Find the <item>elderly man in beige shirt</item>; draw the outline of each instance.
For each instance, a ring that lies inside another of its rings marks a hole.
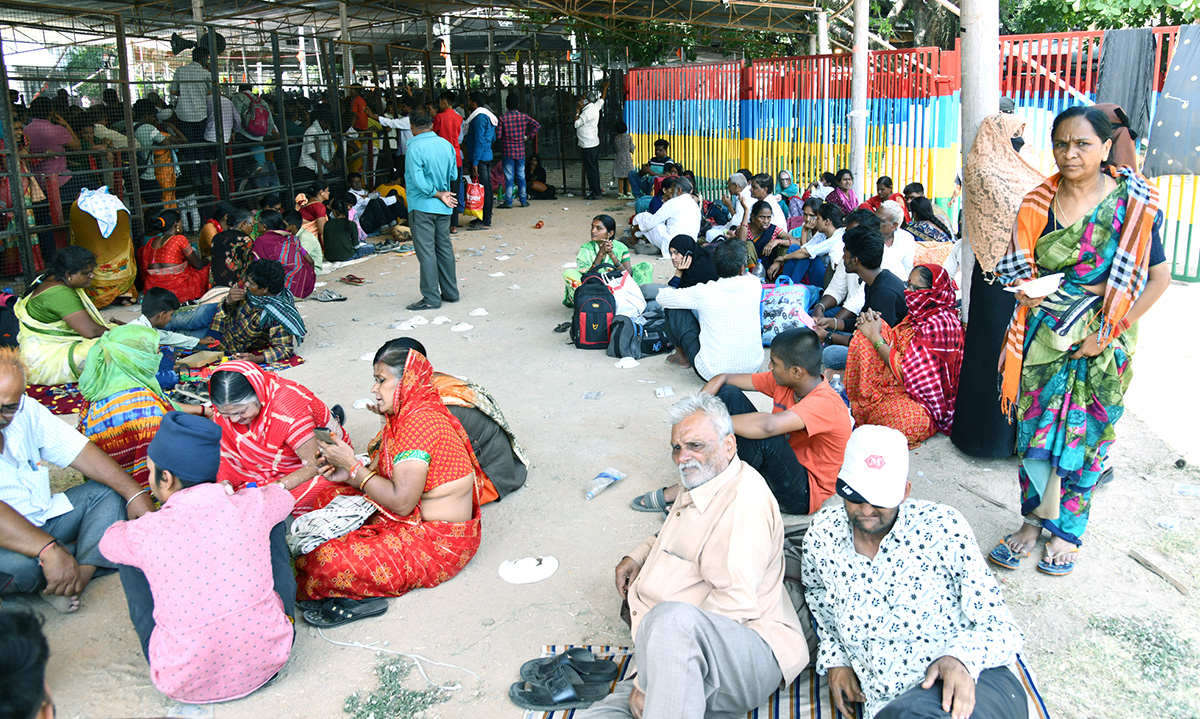
[[[617,591],[628,603],[637,669],[636,678],[619,683],[614,694],[577,715],[582,719],[739,717],[761,705],[780,685],[793,681],[808,662],[808,649],[794,609],[784,589],[783,526],[777,502],[762,476],[737,457],[732,422],[723,402],[713,396],[698,395],[682,400],[671,409],[673,456],[684,488],[659,533],[625,556],[616,568]]]

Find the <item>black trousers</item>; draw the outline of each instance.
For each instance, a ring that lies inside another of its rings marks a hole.
[[[402,202],[398,201],[393,205],[388,205],[379,198],[373,198],[365,205],[362,214],[358,219],[360,226],[367,235],[375,235],[379,229],[398,219],[406,218],[407,214],[404,210]]]
[[[589,148],[581,148],[582,153],[585,184],[584,191],[594,197],[600,197],[602,193],[600,181],[599,164],[600,148],[599,145]]]
[[[480,161],[476,163],[477,182],[482,185],[484,192],[484,199],[483,214],[481,220],[482,224],[486,226],[490,226],[492,221],[493,211],[494,196],[491,178],[492,167],[494,163],[490,161]]]
[[[149,642],[156,623],[153,617],[154,601],[147,579],[141,570],[125,565],[117,565],[128,606],[130,618],[139,637],[145,656],[149,662]],[[271,530],[270,537],[272,570],[275,590],[281,598],[285,614],[293,616],[297,589],[285,535],[285,522],[280,522]]]
[[[457,176],[455,180],[451,182],[450,189],[459,202],[452,210],[450,222],[451,229],[459,227],[459,218],[460,210],[465,199],[461,193],[461,186],[462,170],[461,166],[457,168]]]
[[[665,312],[666,325],[665,333],[670,342],[682,352],[688,361],[694,365],[694,360],[700,349],[700,326],[694,311],[686,309],[675,309],[667,308]]]
[[[1014,674],[1005,667],[997,667],[982,671],[976,684],[974,709],[971,715],[972,719],[1028,719],[1028,708],[1025,691]],[[939,679],[930,689],[924,689],[919,685],[902,694],[879,711],[875,719],[948,719],[951,715],[942,709],[943,684]]]
[[[761,439],[753,439],[736,436],[738,456],[761,474],[774,494],[782,512],[788,514],[809,514],[810,492],[808,471],[798,460],[785,434]],[[723,401],[731,415],[754,413],[758,411],[742,390],[725,384],[716,395]]]

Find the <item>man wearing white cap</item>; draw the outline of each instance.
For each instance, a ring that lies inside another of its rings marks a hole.
[[[818,513],[804,539],[802,569],[807,600],[820,632],[816,669],[826,675],[838,709],[846,715],[852,702],[864,702],[866,718],[941,717],[956,719],[1024,719],[1028,716],[1026,692],[1008,665],[1013,662],[1024,638],[982,557],[967,521],[955,508],[909,498],[908,451],[904,435],[894,429],[865,424],[852,432],[836,487],[845,508],[829,507]]]

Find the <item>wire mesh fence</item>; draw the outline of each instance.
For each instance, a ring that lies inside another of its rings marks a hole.
[[[365,188],[375,187],[402,169],[404,130],[383,122],[435,104],[442,91],[454,91],[454,104],[461,107],[468,92],[479,89],[499,115],[513,95],[542,126],[526,151],[538,155],[560,188],[579,188],[581,157],[574,129],[577,98],[611,80],[601,124],[602,153],[609,154],[616,124],[621,117],[621,75],[590,68],[578,53],[514,51],[445,55],[394,45],[336,41],[300,26],[268,30],[253,22],[238,26],[123,18],[115,13],[7,0],[0,2],[0,72],[11,103],[0,130],[0,279],[29,278],[48,264],[58,249],[72,243],[70,210],[82,191],[105,187],[125,204],[135,245],[142,238],[146,220],[173,209],[186,235],[204,237],[224,227],[231,207],[292,209],[295,196],[327,187],[344,197],[352,173],[362,174]]]

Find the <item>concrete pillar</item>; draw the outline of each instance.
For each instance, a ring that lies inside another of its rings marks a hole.
[[[354,83],[353,53],[352,48],[348,45],[343,45],[342,51],[343,59],[343,73],[342,84],[349,85]],[[338,6],[339,12],[340,34],[340,40],[343,42],[350,42],[350,36],[348,23],[347,4],[344,0],[339,0]]]
[[[851,88],[852,109],[849,115],[851,152],[849,168],[854,176],[854,186],[860,197],[870,194],[864,188],[868,187],[866,175],[866,147],[868,76],[868,67],[869,0],[854,0],[853,17],[853,49]]]
[[[963,164],[983,119],[999,110],[1000,95],[998,78],[1000,65],[999,38],[999,0],[962,0],[960,7],[962,35],[961,50],[961,76],[966,81],[962,82],[960,132]],[[962,317],[965,323],[968,316],[971,278],[974,267],[975,258],[969,240],[961,244],[962,300]],[[962,199],[964,207],[975,200],[964,188]]]
[[[197,37],[204,34],[205,30],[202,24],[203,22],[203,0],[192,0],[191,6],[192,12],[192,19],[196,26]]]
[[[828,13],[824,11],[817,13],[817,53],[824,55],[831,53],[828,28],[829,26]]]
[[[818,54],[818,40],[816,34],[808,34],[808,55],[814,55]]]

